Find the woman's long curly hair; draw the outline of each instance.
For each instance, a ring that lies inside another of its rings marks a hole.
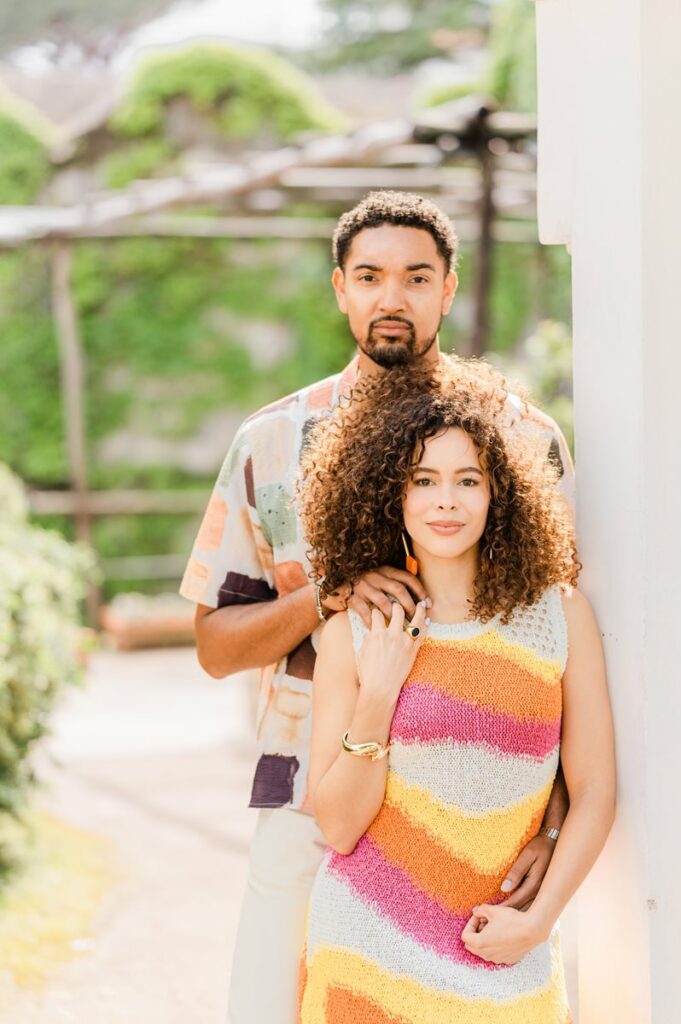
[[[426,440],[453,426],[464,430],[475,444],[490,486],[490,506],[482,538],[470,614],[484,622],[498,615],[506,622],[515,608],[533,605],[547,587],[556,584],[575,586],[580,571],[571,512],[556,486],[558,473],[548,456],[545,432],[540,443],[539,432],[509,429],[508,384],[489,364],[453,358],[441,360],[434,369],[399,368],[362,378],[331,416],[320,422],[309,436],[303,456],[299,496],[303,526],[310,545],[309,555],[315,579],[324,578],[323,589],[326,594],[382,565],[403,566],[403,500],[413,465],[421,459]]]

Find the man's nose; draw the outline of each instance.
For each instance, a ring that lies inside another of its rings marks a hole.
[[[390,281],[386,281],[381,292],[379,305],[382,312],[389,313],[396,313],[403,310],[405,307],[403,286],[398,282]]]

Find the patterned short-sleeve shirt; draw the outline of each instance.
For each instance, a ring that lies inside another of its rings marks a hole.
[[[226,456],[205,513],[179,591],[189,600],[214,608],[274,600],[310,583],[306,544],[293,501],[301,454],[311,427],[320,417],[327,416],[356,379],[358,362],[355,358],[344,371],[299,391],[255,413],[241,425]],[[256,723],[259,755],[255,770],[250,803],[252,807],[288,807],[308,811],[307,781],[311,726],[311,687],[316,652],[322,624],[291,653],[261,671]],[[509,422],[515,428],[539,433],[546,440],[547,454],[559,466],[561,490],[573,505],[574,472],[565,439],[553,420],[509,394]]]

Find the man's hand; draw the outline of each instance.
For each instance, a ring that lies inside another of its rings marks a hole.
[[[410,620],[414,617],[417,603],[427,597],[424,587],[418,579],[407,571],[387,566],[383,566],[378,569],[364,574],[352,586],[348,584],[322,599],[323,606],[335,611],[351,608],[361,617],[367,628],[371,628],[371,612],[374,607],[379,609],[388,621],[391,616],[392,604],[395,600],[403,607],[406,617]]]
[[[523,849],[501,885],[501,891],[513,893],[499,905],[525,911],[530,907],[538,892],[551,860],[556,844],[554,840],[542,835],[537,835]]]

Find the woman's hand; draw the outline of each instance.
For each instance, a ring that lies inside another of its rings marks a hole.
[[[427,631],[426,608],[423,601],[417,605],[415,614],[411,622],[406,623],[404,610],[398,602],[393,603],[387,626],[382,612],[375,608],[371,612],[371,628],[364,640],[357,659],[360,688],[360,698],[374,697],[395,703],[403,684],[410,672]],[[417,637],[413,638],[405,629],[407,625],[419,630]]]
[[[539,927],[531,913],[525,913],[508,907],[484,904],[473,908],[473,914],[463,931],[461,937],[466,949],[483,960],[497,964],[511,965],[516,963],[537,945],[549,937]]]

